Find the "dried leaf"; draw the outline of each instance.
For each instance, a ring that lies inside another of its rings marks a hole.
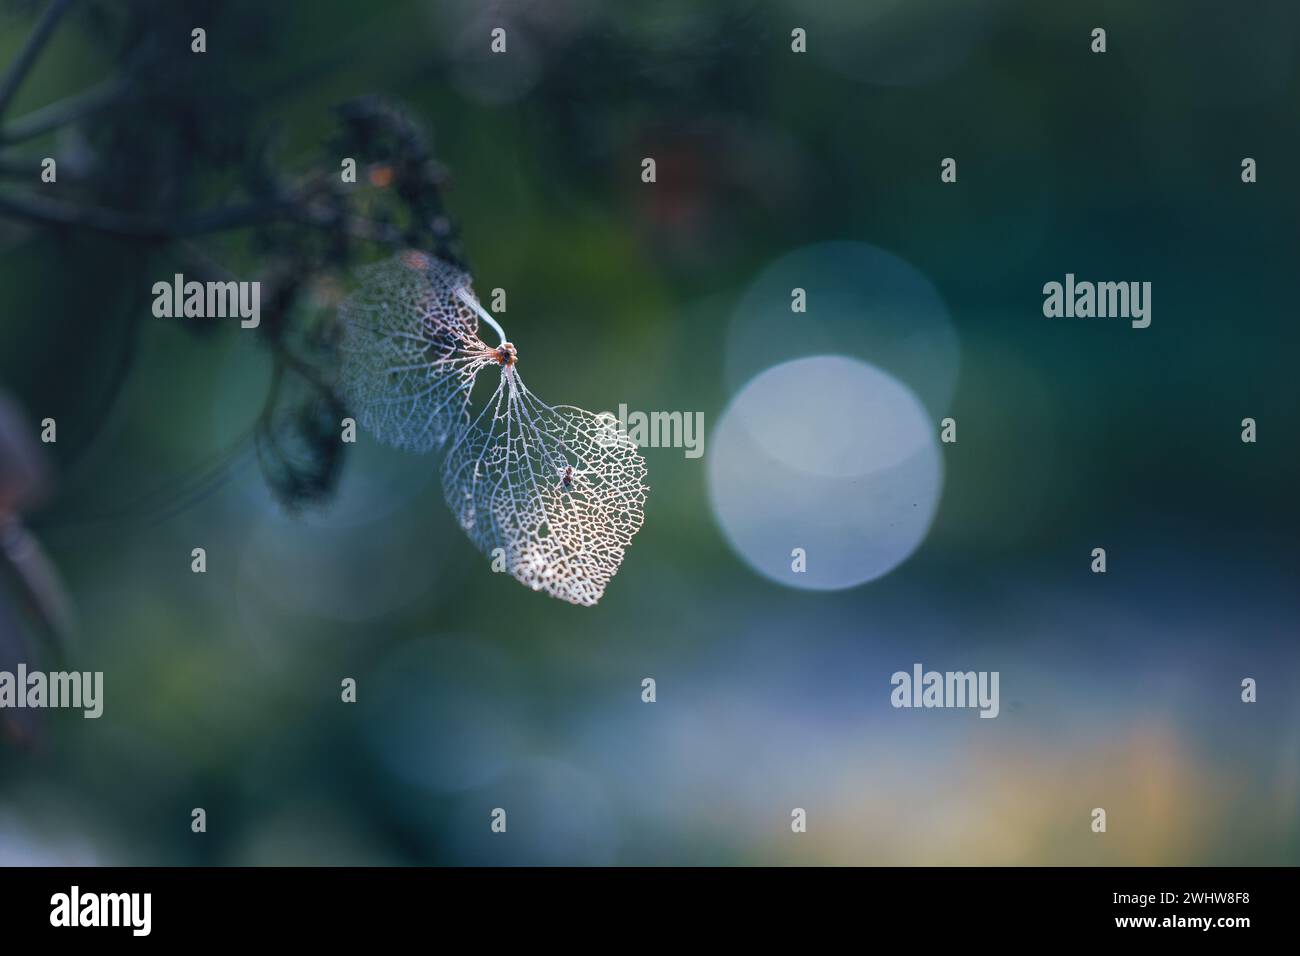
[[[595,605],[619,567],[625,551],[643,521],[645,461],[615,420],[573,406],[548,406],[527,390],[516,368],[517,352],[474,296],[467,276],[441,261],[418,253],[406,253],[366,270],[360,291],[344,307],[344,389],[360,422],[381,441],[422,452],[452,439],[443,468],[444,498],[475,546],[526,585],[577,605]],[[476,375],[489,366],[499,367],[501,379],[491,399],[471,422],[468,404]],[[501,336],[501,344],[491,348],[477,336],[479,317]]]
[[[341,390],[359,423],[383,443],[423,453],[439,446],[467,425],[469,396],[477,370],[493,361],[492,352],[478,337],[476,315],[457,293],[468,287],[468,277],[450,265],[422,253],[408,252],[362,269],[360,288],[340,307],[343,326]]]
[[[443,469],[444,494],[448,505],[476,547],[491,557],[498,548],[506,569],[523,584],[574,604],[595,605],[620,566],[626,549],[643,522],[645,461],[615,421],[572,406],[548,407],[529,392],[513,366],[506,366],[494,398],[474,425],[449,450]]]

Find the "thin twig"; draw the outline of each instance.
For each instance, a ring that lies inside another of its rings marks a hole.
[[[32,197],[21,197],[0,193],[0,213],[19,219],[46,225],[83,227],[95,231],[141,239],[161,239],[169,236],[171,232],[159,223],[111,210],[75,206],[55,200]]]
[[[358,216],[339,216],[336,211],[318,206],[313,207],[299,197],[291,195],[213,209],[183,219],[168,219],[140,216],[99,207],[82,206],[34,196],[20,196],[0,192],[0,214],[42,225],[83,228],[111,235],[143,241],[171,240],[266,224],[278,220],[289,221],[324,229],[341,229],[356,238],[392,247],[402,245],[401,231],[390,224],[380,223]]]
[[[16,93],[64,14],[71,5],[72,0],[52,0],[30,34],[25,45],[0,82],[0,118],[2,118]]]
[[[129,85],[124,78],[116,78],[28,113],[0,129],[0,146],[31,139],[75,121],[88,114],[117,102],[124,97]]]
[[[256,225],[271,221],[292,208],[293,200],[271,200],[214,209],[186,219],[170,220],[139,216],[108,209],[73,205],[56,200],[0,193],[0,213],[28,221],[46,225],[83,227],[90,230],[140,240],[161,240],[193,236]]]

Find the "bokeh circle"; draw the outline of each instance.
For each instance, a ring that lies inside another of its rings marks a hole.
[[[946,305],[928,277],[898,256],[871,244],[853,241],[829,241],[798,248],[776,259],[756,278],[737,303],[728,330],[724,360],[726,382],[733,390],[773,364],[807,355],[843,354],[863,359],[910,384],[933,415],[945,414],[955,390],[959,368],[959,343]],[[793,311],[795,289],[804,290],[803,312]]]
[[[937,509],[942,486],[942,461],[936,437],[938,426],[914,393],[891,375],[865,362],[838,355],[821,355],[784,362],[758,375],[735,396],[712,432],[708,463],[709,493],[714,514],[733,549],[760,574],[789,586],[819,591],[852,587],[882,577],[907,559],[923,541]]]

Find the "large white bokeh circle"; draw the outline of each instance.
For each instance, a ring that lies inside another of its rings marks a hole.
[[[942,462],[936,437],[937,427],[913,392],[895,378],[869,364],[843,356],[821,355],[785,362],[760,373],[735,396],[712,432],[708,456],[709,493],[714,514],[733,549],[758,572],[788,586],[819,590],[846,589],[883,576],[907,559],[924,539],[936,511],[942,486]],[[807,569],[795,571],[795,549],[802,549]]]

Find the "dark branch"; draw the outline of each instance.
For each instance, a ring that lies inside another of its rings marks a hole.
[[[45,225],[68,226],[77,226],[101,232],[141,239],[163,239],[169,234],[147,220],[109,210],[73,206],[58,201],[29,197],[22,197],[0,194],[0,212],[14,218]]]
[[[36,137],[75,121],[86,115],[120,100],[128,89],[128,83],[122,79],[114,79],[50,104],[18,118],[7,126],[0,129],[0,145],[15,143]]]
[[[28,196],[21,197],[0,193],[0,214],[44,225],[80,227],[99,232],[141,240],[166,240],[258,225],[273,220],[292,206],[292,200],[259,202],[215,209],[186,219],[170,220],[138,216],[107,209],[72,205],[58,201]]]
[[[377,223],[358,216],[340,216],[332,209],[308,206],[292,196],[219,208],[174,220],[139,216],[108,209],[82,206],[31,196],[18,196],[0,192],[0,215],[48,226],[78,227],[121,237],[145,241],[172,240],[267,224],[276,221],[289,221],[324,229],[342,229],[355,238],[390,246],[402,245],[401,232],[389,224]]]
[[[25,45],[0,82],[0,118],[2,118],[16,93],[64,14],[71,5],[72,0],[52,0],[30,34]]]

